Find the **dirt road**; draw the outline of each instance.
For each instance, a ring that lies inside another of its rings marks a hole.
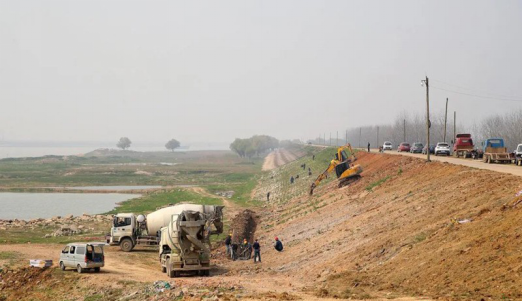
[[[262,169],[264,171],[271,170],[283,165],[289,162],[296,160],[299,156],[300,155],[292,151],[285,149],[277,149],[268,154],[266,158],[265,159]]]
[[[432,161],[446,162],[448,163],[471,167],[481,169],[488,170],[520,176],[522,176],[522,167],[511,164],[489,164],[485,163],[481,160],[465,159],[461,158],[457,158],[449,156],[436,156],[432,154],[430,157],[431,162]],[[388,151],[384,154],[399,155],[420,158],[425,159],[427,155],[419,154],[414,154],[407,152]],[[372,152],[378,153],[378,150],[372,148]]]

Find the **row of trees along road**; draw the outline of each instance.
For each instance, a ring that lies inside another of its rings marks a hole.
[[[438,142],[445,142],[450,143],[454,140],[453,133],[459,134],[463,133],[467,133],[471,134],[477,148],[482,147],[481,142],[489,138],[503,138],[509,151],[513,151],[522,140],[522,109],[500,114],[492,115],[471,123],[466,121],[457,123],[455,130],[454,127],[453,112],[448,112],[445,140],[444,139],[444,127],[445,116],[444,111],[432,113],[430,117],[431,122],[430,137],[430,143],[435,144]],[[407,142],[411,143],[416,142],[426,143],[426,119],[424,114],[420,113],[414,114],[403,112],[397,115],[393,123],[359,127],[339,131],[337,140],[337,132],[333,132],[330,143],[330,133],[325,133],[323,136],[309,141],[316,144],[339,145],[346,143],[346,137],[348,142],[357,147],[366,147],[369,142],[373,148],[383,145],[384,141],[391,141],[396,148],[402,142]]]
[[[257,135],[246,139],[236,138],[234,142],[230,144],[230,149],[241,157],[244,158],[244,157],[251,158],[254,156],[259,156],[267,151],[277,148],[279,145],[279,141],[275,138],[270,136],[264,135]]]
[[[121,148],[123,150],[130,148],[132,141],[127,137],[121,137],[116,146],[119,148]],[[175,139],[170,139],[165,145],[165,147],[169,150],[173,151],[177,148],[180,147],[180,143],[179,141]]]

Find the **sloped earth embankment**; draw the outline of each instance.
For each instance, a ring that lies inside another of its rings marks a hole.
[[[366,298],[371,297],[422,296],[447,299],[522,299],[522,229],[519,225],[522,215],[522,198],[514,196],[522,187],[519,177],[438,162],[426,163],[421,159],[359,152],[357,164],[364,166],[363,178],[350,186],[338,189],[335,181],[320,187],[311,198],[305,193],[290,200],[266,215],[260,236],[268,237],[279,236],[285,244],[285,252],[271,257],[268,269],[289,275],[298,275],[310,292],[323,296]]]

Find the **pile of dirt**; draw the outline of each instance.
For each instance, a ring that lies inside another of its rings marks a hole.
[[[52,269],[43,269],[31,267],[24,267],[24,268],[2,271],[0,274],[0,299],[5,298],[4,300],[19,300],[21,296],[23,296],[25,292],[34,288],[35,286],[42,285],[49,282],[52,277]],[[7,293],[8,298],[4,295],[1,294]]]
[[[234,244],[238,244],[242,243],[245,238],[249,243],[253,243],[257,225],[258,223],[258,218],[255,212],[251,210],[247,209],[240,212],[232,219],[231,225],[230,229],[233,234],[232,237],[232,241]]]

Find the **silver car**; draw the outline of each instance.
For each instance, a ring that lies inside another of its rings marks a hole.
[[[92,269],[96,272],[99,272],[101,267],[104,267],[104,260],[103,243],[69,243],[61,252],[60,258],[59,262],[61,270],[65,270],[67,268],[72,268],[76,269],[78,273],[82,273],[87,269]]]

